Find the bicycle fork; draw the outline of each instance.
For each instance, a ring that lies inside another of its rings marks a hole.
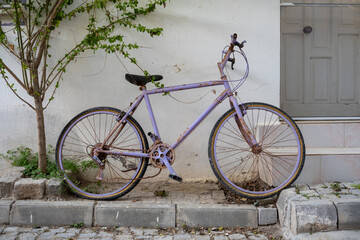
[[[251,149],[253,153],[257,154],[261,152],[263,150],[262,149],[260,145],[257,141],[254,135],[250,130],[247,125],[244,119],[244,115],[246,114],[246,109],[242,107],[240,108],[233,96],[229,96],[229,99],[231,107],[235,109],[236,113],[235,117],[235,121],[242,135]]]

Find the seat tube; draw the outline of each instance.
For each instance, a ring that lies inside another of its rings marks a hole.
[[[158,129],[153,112],[150,101],[148,96],[147,91],[145,86],[143,86],[142,89],[143,95],[145,100],[149,115],[151,122],[153,127],[154,133],[158,138],[159,136],[159,140],[161,140],[161,138]]]

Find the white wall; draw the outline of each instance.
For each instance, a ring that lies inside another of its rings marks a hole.
[[[164,76],[163,82],[166,86],[220,79],[216,63],[220,60],[222,48],[230,42],[230,34],[237,32],[240,40],[246,39],[248,42],[244,48],[250,63],[250,76],[239,92],[243,101],[263,101],[279,106],[280,73],[280,13],[279,0],[225,0],[221,1],[211,0],[171,0],[165,8],[159,7],[156,13],[146,18],[147,25],[164,27],[163,36],[153,38],[132,32],[126,39],[137,41],[142,48],[134,52],[141,66],[153,74],[160,74]],[[88,52],[71,65],[66,73],[54,100],[45,112],[46,121],[47,143],[55,146],[58,135],[67,122],[76,114],[88,108],[98,106],[111,106],[124,110],[139,93],[137,87],[126,82],[124,78],[126,71],[115,56]],[[35,112],[18,100],[0,80],[0,153],[23,144],[36,149],[37,143]],[[186,180],[208,179],[214,178],[208,160],[207,151],[208,139],[212,128],[216,121],[229,106],[228,102],[224,102],[219,109],[215,110],[203,123],[176,151],[175,171]],[[173,143],[179,136],[201,113],[215,96],[211,93],[195,104],[183,104],[175,101],[167,96],[151,96],[153,106],[162,138],[165,142]],[[56,51],[52,54],[54,60],[63,53],[63,49],[69,49],[78,41],[86,23],[81,18],[55,31],[53,47]],[[222,89],[217,87],[173,93],[176,98],[185,101],[194,101],[214,88],[219,93]],[[152,131],[144,104],[137,111],[134,116],[142,126],[145,132]],[[123,61],[131,73],[141,73],[126,61]],[[168,174],[161,174],[164,179]],[[2,57],[5,52],[0,52]]]

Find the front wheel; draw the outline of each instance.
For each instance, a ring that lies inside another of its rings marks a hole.
[[[246,111],[243,117],[247,126],[259,145],[255,148],[251,148],[246,141],[240,131],[235,119],[237,116],[235,110],[231,109],[227,112],[218,120],[213,129],[210,136],[208,149],[210,164],[216,176],[222,184],[230,190],[245,197],[255,199],[268,198],[278,193],[296,180],[300,173],[303,167],[305,159],[305,144],[301,133],[295,122],[284,112],[280,109],[271,105],[260,103],[247,103],[239,106]]]
[[[115,154],[100,152],[97,157],[101,164],[93,159],[94,151],[100,148],[104,140],[115,127],[118,122],[117,117],[124,114],[120,110],[108,107],[99,107],[87,110],[77,115],[65,126],[58,140],[56,148],[56,159],[58,168],[64,175],[65,181],[75,194],[84,198],[102,200],[110,200],[124,195],[134,188],[138,183],[144,174],[148,164],[148,158],[141,158],[115,155]],[[130,115],[125,121],[125,124],[113,144],[104,146],[102,150],[117,152],[126,151],[145,152],[148,148],[148,143],[145,135],[141,127]]]

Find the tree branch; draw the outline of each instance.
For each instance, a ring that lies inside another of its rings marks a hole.
[[[28,90],[24,84],[11,69],[0,59],[0,65],[2,65],[5,69],[16,81],[17,82],[26,90],[28,91]],[[5,77],[6,76],[3,76],[5,80],[6,80]]]
[[[52,24],[52,22],[56,16],[56,14],[60,7],[64,2],[64,0],[59,0],[52,8],[50,12],[50,13],[45,21],[42,31],[44,32],[44,36],[40,44],[39,49],[38,55],[34,63],[34,67],[36,68],[40,65],[43,55],[45,48],[47,48],[46,44],[47,40],[47,38],[50,34],[46,31],[49,31]]]
[[[13,89],[9,83],[6,78],[6,75],[5,77],[3,73],[2,75],[7,85],[11,90],[19,99],[25,103],[31,108],[34,110],[36,109],[28,102],[18,95],[14,89]]]

